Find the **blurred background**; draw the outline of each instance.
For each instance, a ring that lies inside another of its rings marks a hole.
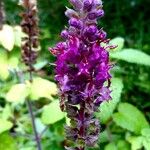
[[[0,31],[0,150],[36,150],[34,139],[32,133],[32,127],[25,101],[27,98],[31,100],[36,118],[36,124],[41,138],[43,150],[63,150],[64,144],[70,144],[65,141],[64,126],[68,121],[66,114],[62,113],[59,108],[57,89],[54,79],[54,67],[49,64],[55,62],[55,58],[49,53],[48,48],[56,44],[60,39],[59,34],[63,28],[67,25],[67,19],[64,14],[65,6],[70,6],[67,0],[38,0],[39,21],[40,35],[40,47],[39,56],[36,64],[35,65],[36,71],[34,74],[34,80],[32,86],[28,80],[29,78],[27,73],[25,72],[26,68],[21,61],[20,53],[21,51],[21,37],[24,35],[21,31],[20,24],[21,19],[19,15],[22,11],[22,9],[18,4],[18,0],[4,0],[3,11],[5,15],[3,23],[3,27]],[[99,26],[104,28],[107,32],[112,44],[118,45],[118,47],[110,53],[110,57],[115,66],[112,71],[113,78],[112,81],[112,100],[101,105],[100,112],[95,114],[99,119],[101,123],[101,133],[98,144],[95,148],[91,148],[91,150],[150,150],[150,17],[150,0],[103,0],[104,4],[105,16],[99,20]],[[20,71],[24,71],[25,80],[24,84],[19,83],[19,75]]]

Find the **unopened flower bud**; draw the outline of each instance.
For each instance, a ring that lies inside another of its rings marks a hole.
[[[71,18],[69,21],[70,26],[74,26],[73,27],[81,29],[82,26],[80,20],[79,20],[75,18]]]
[[[83,2],[82,4],[81,0],[69,0],[72,5],[73,5],[75,9],[80,10],[83,6]]]
[[[72,9],[68,8],[67,9],[65,13],[65,15],[69,18],[73,17],[77,17],[78,16],[77,12]]]
[[[97,27],[95,25],[91,25],[86,28],[85,29],[85,34],[88,35],[92,35],[96,33],[97,31]]]
[[[92,7],[92,1],[94,0],[84,0],[83,3],[83,9],[86,10],[90,10]]]
[[[101,10],[95,10],[91,12],[88,14],[88,18],[91,20],[97,19],[98,17],[102,17],[104,15],[104,11],[100,9]]]
[[[61,37],[65,39],[67,39],[69,34],[67,30],[63,30],[61,33]]]

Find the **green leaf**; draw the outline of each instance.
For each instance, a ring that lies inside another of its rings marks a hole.
[[[30,94],[30,98],[33,100],[38,100],[40,98],[44,98],[53,99],[52,96],[52,95],[56,95],[57,93],[57,88],[56,84],[45,79],[39,78],[40,77],[34,79],[32,84],[31,85]]]
[[[41,118],[43,123],[46,124],[51,124],[55,123],[60,120],[64,118],[65,116],[65,114],[61,111],[59,105],[59,101],[57,100],[55,100],[48,105],[44,106],[42,116]]]
[[[101,131],[99,141],[100,143],[104,143],[110,141],[110,134],[109,136],[110,132],[109,134],[107,130],[106,130],[102,132]],[[117,134],[113,134],[112,132],[111,137],[113,140],[114,141],[118,141],[121,137],[121,135]]]
[[[29,95],[29,89],[26,84],[17,84],[13,85],[6,95],[6,100],[10,102],[21,103],[19,102],[24,102],[25,98]]]
[[[9,121],[2,119],[0,119],[0,135],[3,131],[4,132],[10,129],[11,127],[12,129],[13,124]]]
[[[34,65],[35,70],[40,70],[49,63],[47,62],[49,61],[44,60],[46,61],[43,60],[42,61]]]
[[[125,42],[123,38],[121,37],[117,37],[115,38],[110,41],[110,45],[118,46],[114,49],[112,50],[114,51],[120,51],[124,46],[124,42]]]
[[[145,150],[150,150],[150,139],[144,138],[143,143],[143,147],[144,145]]]
[[[0,42],[4,48],[8,50],[9,51],[11,51],[13,49],[15,41],[14,30],[13,32],[13,27],[12,27],[8,25],[4,25],[2,30],[0,30]]]
[[[112,53],[111,52],[111,57],[117,59],[118,59],[129,62],[130,63],[134,63],[143,65],[150,66],[150,56],[143,52],[138,50],[132,49],[125,49],[123,50],[118,52]]]
[[[144,138],[143,143],[143,147],[144,145],[145,150],[149,150],[150,148],[150,128],[146,128],[142,130],[142,134]]]
[[[12,113],[11,108],[9,104],[6,104],[4,108],[3,107],[2,116],[1,118],[6,120],[10,118],[11,116],[12,118]]]
[[[117,147],[115,143],[113,142],[108,144],[107,144],[104,149],[105,150],[117,150]]]
[[[5,80],[7,79],[9,75],[8,66],[8,60],[7,55],[5,51],[2,50],[4,49],[0,49],[0,79]]]
[[[17,145],[15,139],[11,137],[8,133],[2,133],[4,134],[0,134],[0,150],[18,150]]]
[[[8,65],[10,69],[14,69],[18,67],[19,61],[18,55],[15,55],[11,54],[11,56],[8,61]]]
[[[19,47],[21,47],[21,41],[24,35],[24,32],[23,34],[22,30],[20,26],[16,26],[12,29],[14,30],[15,40],[15,45]]]
[[[112,115],[114,110],[115,110],[117,104],[120,100],[121,93],[123,88],[123,84],[121,79],[117,78],[113,78],[115,79],[112,79],[112,87],[111,85],[112,92],[111,97],[112,95],[112,100],[111,100],[108,102],[103,102],[101,106],[100,107],[100,113],[96,113],[97,117],[99,117],[101,122],[101,123],[105,123],[109,120]]]
[[[118,149],[116,150],[131,150],[129,144],[128,142],[127,144],[127,142],[123,140],[119,140],[117,143],[117,147]]]
[[[133,132],[137,134],[140,134],[142,129],[149,127],[149,125],[144,115],[134,106],[130,104],[126,103],[123,103],[119,104],[118,110],[119,112],[114,114],[113,117],[113,119],[117,125],[121,126],[121,127]]]
[[[35,121],[36,126],[38,134],[39,133],[40,134],[44,131],[46,127],[42,122],[40,118],[36,118]]]
[[[144,129],[143,128],[141,132],[143,136],[150,139],[150,128],[145,128]]]
[[[142,148],[143,146],[142,142],[143,144],[143,137],[139,136],[140,137],[131,137],[133,136],[127,138],[127,139],[131,144],[131,150],[137,150]]]
[[[101,132],[99,140],[100,140],[100,143],[104,143],[109,141],[108,133],[105,129],[105,131]]]

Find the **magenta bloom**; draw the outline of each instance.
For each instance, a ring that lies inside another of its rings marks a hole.
[[[58,83],[58,86],[60,90],[61,100],[60,102],[62,110],[66,111],[70,120],[71,125],[66,127],[66,131],[67,139],[72,140],[74,144],[74,148],[65,148],[68,150],[84,150],[86,146],[94,146],[97,142],[100,130],[99,122],[94,116],[94,112],[98,110],[98,108],[102,102],[111,99],[110,94],[110,88],[109,90],[111,76],[109,71],[112,67],[109,62],[109,56],[108,49],[111,48],[108,44],[109,40],[106,39],[106,32],[103,31],[103,29],[98,29],[97,24],[97,19],[102,17],[104,15],[104,11],[102,9],[102,2],[99,0],[70,0],[70,2],[73,6],[74,10],[67,8],[65,13],[68,18],[69,16],[69,27],[62,31],[61,35],[64,41],[57,44],[55,48],[50,48],[50,51],[57,57],[56,64],[56,74],[55,78]]]

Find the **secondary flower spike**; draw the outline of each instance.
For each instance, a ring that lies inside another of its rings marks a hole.
[[[34,69],[32,65],[35,63],[37,56],[37,50],[39,46],[38,36],[39,34],[38,24],[37,9],[37,4],[36,0],[20,0],[20,5],[22,5],[25,10],[25,12],[21,14],[22,18],[21,26],[23,31],[27,36],[22,39],[22,58],[25,64],[29,67],[31,71]]]
[[[85,150],[86,147],[93,146],[97,143],[100,131],[100,127],[99,120],[94,117],[94,112],[98,111],[99,105],[104,101],[111,100],[110,94],[111,92],[109,88],[110,86],[110,78],[111,80],[110,70],[112,66],[109,61],[109,55],[108,50],[112,48],[112,46],[109,46],[109,41],[106,37],[106,32],[101,28],[100,30],[97,26],[97,19],[104,16],[104,12],[102,8],[102,2],[99,0],[69,0],[74,9],[67,8],[65,14],[69,19],[68,23],[69,27],[62,31],[61,36],[64,40],[64,41],[58,43],[54,48],[50,48],[51,53],[57,57],[56,63],[55,78],[58,83],[59,88],[61,97],[60,104],[62,110],[67,112],[67,116],[71,119],[70,126],[65,127],[67,139],[71,140],[73,147],[66,147],[67,150]]]

